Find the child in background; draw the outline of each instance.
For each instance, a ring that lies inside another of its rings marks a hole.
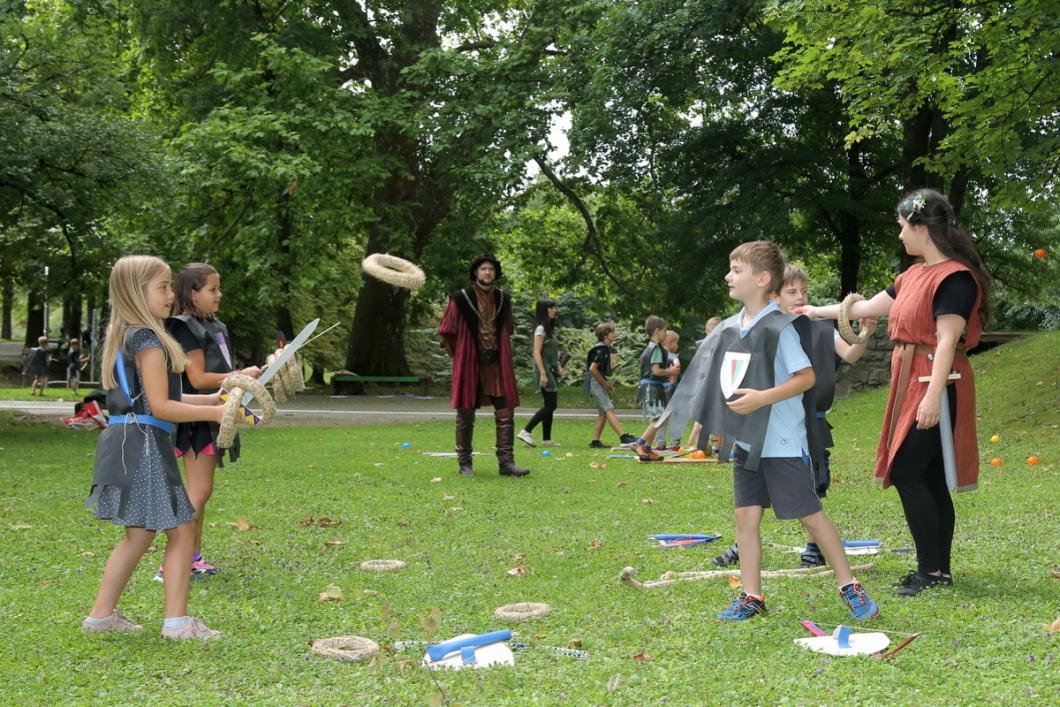
[[[38,346],[30,348],[23,370],[23,375],[32,377],[31,396],[35,394],[38,387],[40,388],[40,396],[43,397],[47,379],[47,368],[50,358],[48,347],[48,340],[46,336],[40,336],[38,340]]]
[[[645,321],[645,332],[650,339],[640,357],[640,380],[637,392],[637,402],[641,407],[649,421],[647,428],[634,443],[632,448],[641,461],[661,461],[662,457],[652,451],[652,445],[658,430],[653,424],[662,414],[666,406],[665,387],[670,374],[666,367],[666,351],[662,346],[667,330],[667,322],[662,318],[652,314]]]
[[[75,395],[78,394],[81,366],[88,361],[88,357],[81,353],[80,341],[77,338],[70,341],[67,353],[68,360],[67,371],[67,378],[68,386]]]
[[[666,368],[668,379],[664,386],[665,404],[669,405],[677,385],[681,370],[681,365],[678,353],[679,349],[680,335],[674,330],[667,330],[662,346],[666,353]],[[670,439],[668,422],[664,422],[660,427],[660,432],[657,436],[658,442],[657,449],[669,449],[671,440],[675,447],[680,444],[680,430]]]
[[[107,560],[95,604],[81,625],[86,632],[137,631],[144,628],[125,617],[116,606],[129,579],[159,530],[166,531],[163,638],[217,638],[221,633],[207,628],[201,620],[186,615],[193,543],[195,512],[182,483],[171,439],[177,422],[205,420],[220,423],[224,409],[216,395],[182,395],[179,375],[186,358],[179,344],[165,331],[164,322],[173,299],[168,265],[157,257],[133,255],[120,258],[113,267],[109,284],[111,313],[102,360],[102,384],[108,390],[109,425],[99,436],[91,491],[85,506],[95,508],[95,517],[125,527],[125,535]]]
[[[596,325],[595,332],[598,343],[591,347],[587,355],[587,366],[585,378],[585,395],[593,398],[597,405],[598,415],[594,425],[594,436],[589,445],[592,448],[605,448],[600,439],[605,424],[609,424],[619,437],[622,444],[632,443],[635,439],[632,435],[625,433],[614,411],[614,405],[610,396],[614,389],[607,377],[615,365],[615,350],[611,347],[617,335],[615,324],[610,321]]]

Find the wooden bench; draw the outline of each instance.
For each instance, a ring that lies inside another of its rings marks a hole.
[[[420,385],[422,391],[426,392],[428,381],[418,376],[364,376],[356,374],[334,374],[331,379],[332,386],[334,395],[349,394],[363,394],[366,389],[366,384],[377,383],[400,385]]]

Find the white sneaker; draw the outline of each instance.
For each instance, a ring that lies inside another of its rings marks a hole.
[[[517,435],[518,438],[532,448],[537,446],[530,432],[522,428]]]
[[[553,440],[542,440],[541,445],[544,446],[560,446],[558,442],[556,442]]]
[[[167,628],[163,627],[161,634],[163,638],[176,639],[207,639],[220,638],[223,633],[208,628],[200,619],[194,617],[190,617],[188,622],[182,627],[178,629],[174,628]]]

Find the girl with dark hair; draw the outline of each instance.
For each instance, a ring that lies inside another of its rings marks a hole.
[[[916,262],[896,278],[895,283],[869,300],[853,302],[848,309],[849,319],[889,316],[888,335],[894,343],[891,386],[876,459],[876,480],[885,488],[893,484],[898,490],[908,525],[916,545],[918,567],[896,583],[899,596],[914,596],[935,585],[953,585],[950,556],[956,516],[944,470],[942,434],[952,434],[956,460],[956,490],[967,491],[976,488],[979,469],[976,433],[974,375],[965,353],[976,346],[989,313],[990,278],[969,235],[959,226],[953,208],[941,193],[923,188],[906,195],[898,204],[899,239]],[[839,318],[839,304],[825,307],[807,306],[791,310],[814,319]],[[939,423],[942,404],[947,404],[952,430],[941,430]]]
[[[179,272],[174,285],[175,295],[170,318],[166,320],[166,327],[185,352],[187,361],[182,377],[182,389],[187,394],[216,392],[227,375],[235,370],[233,351],[226,326],[216,318],[222,296],[219,274],[212,266],[202,263],[189,263]],[[239,455],[238,435],[231,449],[218,449],[215,444],[220,425],[202,421],[178,424],[176,432],[176,455],[183,459],[188,494],[195,509],[195,538],[191,568],[195,574],[214,574],[217,568],[202,558],[201,549],[205,505],[212,494],[215,470],[226,451],[230,462],[235,462]],[[237,372],[255,377],[261,374],[261,368],[251,366]],[[162,580],[162,569],[155,578]]]
[[[557,407],[558,389],[558,377],[562,375],[562,368],[559,362],[559,346],[554,334],[558,309],[555,301],[550,299],[542,299],[537,302],[534,319],[533,380],[540,389],[544,399],[544,406],[537,411],[524,428],[517,435],[520,440],[532,447],[537,446],[531,434],[533,430],[540,422],[543,432],[542,445],[553,445],[551,434],[554,411]]]

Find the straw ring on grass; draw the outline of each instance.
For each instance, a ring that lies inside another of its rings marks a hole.
[[[494,610],[493,614],[495,618],[503,620],[520,621],[540,618],[546,615],[551,611],[551,607],[547,604],[543,603],[529,602],[520,602],[501,606]]]
[[[379,651],[380,647],[376,642],[364,637],[354,636],[342,636],[330,638],[320,639],[313,641],[311,648],[313,652],[324,657],[343,662],[364,662],[373,658]]]
[[[245,392],[250,392],[253,397],[258,400],[262,408],[261,422],[266,424],[272,420],[276,411],[275,405],[265,386],[256,379],[243,374],[231,373],[222,381],[221,386],[229,391],[229,396],[224,405],[224,412],[216,442],[218,447],[224,449],[230,448],[234,441],[238,425],[244,420],[241,411],[241,402]]]
[[[402,569],[406,566],[406,562],[399,560],[377,559],[373,560],[367,560],[360,563],[359,568],[365,571],[377,571],[379,572],[394,571]]]
[[[399,288],[411,290],[419,290],[425,283],[425,275],[422,269],[410,262],[396,256],[380,253],[375,253],[366,257],[362,262],[362,268],[364,272],[377,279]]]
[[[849,344],[854,345],[864,343],[871,337],[873,331],[861,326],[856,334],[853,330],[852,325],[849,315],[849,309],[852,304],[858,301],[862,301],[866,298],[857,293],[849,293],[839,305],[838,322],[838,329],[841,337]]]

